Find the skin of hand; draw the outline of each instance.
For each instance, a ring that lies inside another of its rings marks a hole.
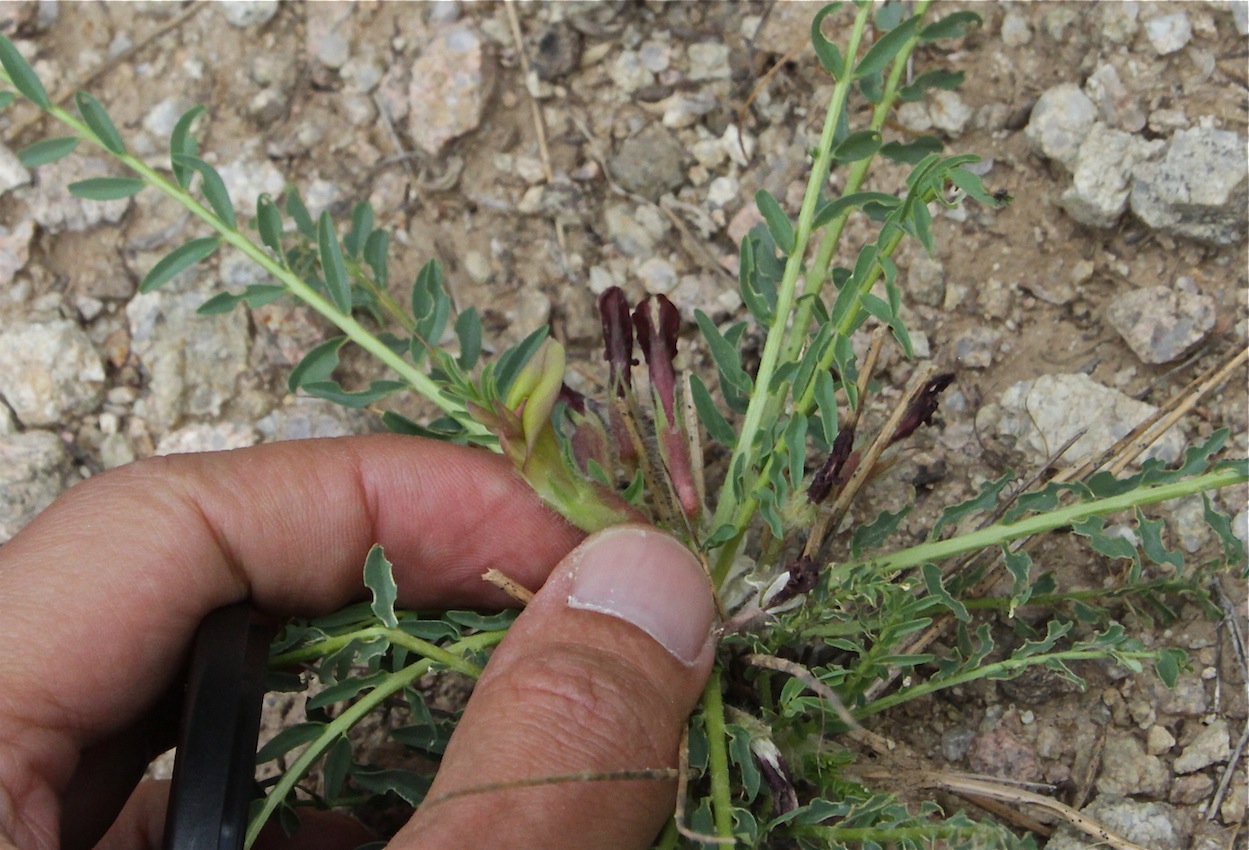
[[[447,749],[429,799],[491,783],[589,771],[603,772],[675,766],[681,729],[711,671],[714,606],[707,581],[694,557],[667,535],[637,525],[610,529],[588,538],[544,507],[503,458],[486,452],[408,437],[376,436],[280,443],[224,453],[157,457],[111,471],[72,487],[0,550],[0,849],[159,848],[167,787],[145,781],[130,795],[156,740],[170,735],[168,698],[197,625],[210,610],[245,598],[272,618],[323,615],[362,597],[365,553],[377,541],[394,565],[401,606],[506,608],[507,598],[479,577],[495,567],[537,593],[496,650]],[[645,848],[672,812],[674,782],[636,780],[545,784],[457,796],[420,809],[389,848]],[[362,836],[340,825],[294,841],[300,847],[356,846]]]

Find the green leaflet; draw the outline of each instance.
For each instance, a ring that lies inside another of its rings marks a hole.
[[[922,16],[916,15],[895,27],[878,39],[871,47],[855,67],[853,76],[860,78],[883,70],[901,50],[905,43],[916,34],[922,21]]]
[[[262,243],[272,251],[281,263],[285,266],[285,255],[282,239],[284,232],[281,214],[271,196],[266,193],[258,197],[257,204],[257,226]]]
[[[194,169],[178,161],[178,157],[198,157],[198,144],[191,132],[192,125],[207,110],[203,105],[191,108],[180,117],[171,134],[170,141],[170,153],[171,167],[176,180],[183,189],[188,189],[194,173]]]
[[[919,39],[920,43],[927,43],[937,40],[958,38],[967,34],[971,29],[981,26],[983,20],[975,12],[963,11],[954,13],[926,26],[921,30]]]
[[[57,161],[72,152],[80,141],[77,136],[69,136],[50,139],[37,142],[19,151],[17,155],[20,163],[27,168],[31,168]]]
[[[353,208],[351,229],[343,241],[343,247],[349,257],[355,258],[363,251],[369,237],[373,231],[374,213],[371,205],[367,202],[360,202]]]
[[[327,290],[334,305],[341,312],[348,315],[351,311],[352,301],[350,284],[343,257],[329,212],[323,211],[318,221],[317,230],[317,241],[322,270]]]
[[[397,586],[393,576],[392,565],[386,558],[380,544],[374,544],[369,550],[364,567],[364,583],[372,595],[371,609],[374,615],[389,628],[395,628],[398,623],[394,608],[397,596]]]
[[[170,280],[182,271],[206,258],[216,251],[220,243],[216,236],[195,239],[175,249],[155,264],[140,284],[139,291],[144,294],[153,291]]]
[[[327,724],[323,723],[308,722],[295,725],[282,730],[262,747],[257,754],[257,764],[263,764],[278,758],[295,748],[311,742],[319,737]]]
[[[130,197],[142,190],[147,185],[144,181],[136,178],[114,177],[100,177],[87,179],[69,184],[68,189],[71,194],[84,199],[98,201],[111,201]]]
[[[37,75],[12,42],[6,37],[0,34],[0,62],[17,90],[41,109],[46,110],[51,107],[51,102],[42,84]]]
[[[778,248],[787,256],[793,252],[795,245],[795,235],[792,223],[784,212],[775,198],[766,190],[760,190],[756,193],[755,200],[760,212],[764,219],[769,232]]]
[[[483,327],[476,307],[470,307],[460,313],[455,322],[455,330],[460,346],[460,353],[456,361],[464,371],[471,371],[479,360],[482,349]]]
[[[436,260],[430,260],[421,269],[413,286],[411,300],[412,311],[415,321],[411,350],[414,361],[419,362],[431,351],[437,348],[444,332],[452,310],[451,298],[446,291],[441,264]]]
[[[171,156],[174,165],[190,169],[199,173],[201,177],[201,191],[219,220],[230,229],[235,229],[237,225],[234,209],[224,182],[217,171],[205,161],[194,156],[175,154]]]
[[[102,145],[113,154],[120,156],[126,153],[124,143],[116,127],[100,102],[89,93],[80,91],[75,96],[77,106],[84,121],[95,135]]]
[[[882,511],[872,522],[856,527],[852,537],[851,550],[854,557],[859,557],[863,551],[878,548],[895,534],[900,523],[912,511],[913,505],[905,505],[898,512]]]
[[[813,18],[810,30],[811,38],[814,49],[821,66],[835,79],[839,79],[844,75],[845,67],[839,48],[825,37],[822,32],[822,24],[825,17],[834,12],[842,5],[839,1],[824,6]]]
[[[256,308],[273,302],[285,294],[287,289],[283,286],[277,285],[254,284],[249,286],[241,293],[236,294],[227,292],[219,293],[206,301],[196,310],[199,315],[212,315],[228,313],[241,303],[246,303],[249,307]]]
[[[388,254],[390,238],[389,233],[383,230],[374,230],[369,234],[363,249],[363,256],[373,273],[374,280],[380,288],[385,289],[388,283]]]
[[[293,393],[306,384],[328,381],[339,362],[338,352],[348,339],[344,336],[338,336],[319,344],[309,351],[293,369],[288,377],[288,390]]]
[[[732,427],[718,409],[712,399],[709,391],[701,379],[696,375],[691,375],[690,380],[691,396],[697,412],[709,435],[712,439],[727,447],[732,447],[736,440],[736,435]]]

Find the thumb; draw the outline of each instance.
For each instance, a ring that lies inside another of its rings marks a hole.
[[[675,767],[681,731],[710,673],[715,649],[711,634],[715,611],[707,577],[693,555],[674,539],[649,527],[621,526],[591,536],[561,562],[500,644],[473,693],[424,805],[389,846],[406,850],[418,848],[647,848],[673,810],[675,782],[654,780],[566,781],[470,793],[483,785],[571,774]]]

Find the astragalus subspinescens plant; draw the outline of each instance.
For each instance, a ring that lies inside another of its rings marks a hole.
[[[890,792],[902,764],[912,786],[1048,807],[1085,829],[1097,827],[1039,794],[924,768],[924,758],[862,722],[900,703],[983,678],[1008,678],[1040,665],[1080,685],[1079,663],[1108,660],[1135,671],[1151,664],[1170,683],[1186,662],[1182,651],[1148,649],[1113,618],[1123,604],[1164,609],[1169,593],[1199,593],[1201,575],[1244,558],[1227,518],[1206,502],[1206,519],[1222,544],[1221,558],[1193,567],[1165,544],[1162,521],[1144,510],[1155,503],[1249,481],[1247,462],[1219,459],[1226,431],[1188,450],[1177,469],[1148,460],[1129,476],[1124,470],[1148,440],[1137,436],[1113,457],[1027,489],[1008,475],[987,483],[973,500],[946,508],[924,542],[904,549],[889,546],[905,510],[847,531],[842,527],[855,498],[888,465],[890,449],[933,420],[941,393],[957,377],[921,364],[882,427],[868,434],[862,412],[880,401],[874,370],[883,345],[913,356],[895,255],[905,239],[933,252],[932,212],[940,205],[1008,203],[982,187],[970,154],[946,155],[936,137],[885,141],[886,121],[898,105],[962,83],[961,73],[911,69],[920,45],[961,35],[980,21],[971,11],[936,17],[921,2],[832,4],[813,17],[810,36],[821,68],[834,81],[800,207],[793,216],[766,190],[755,197],[763,221],[740,242],[740,295],[750,315],[724,326],[695,309],[700,338],[715,366],[715,381],[677,368],[678,310],[664,295],[651,295],[634,304],[615,286],[599,298],[604,344],[601,396],[589,398],[565,385],[566,350],[544,327],[490,359],[477,309],[455,310],[438,263],[425,264],[410,289],[410,305],[396,301],[388,263],[389,236],[360,203],[343,236],[328,212],[313,220],[296,189],[259,197],[247,216],[234,209],[218,172],[200,157],[194,130],[204,107],[185,113],[171,134],[167,169],[132,156],[99,100],[81,91],[76,114],[54,104],[16,46],[0,37],[6,106],[23,97],[64,126],[68,134],[29,145],[19,156],[28,168],[53,161],[86,144],[109,154],[133,176],[88,179],[68,187],[79,197],[108,201],[151,189],[166,194],[204,223],[203,233],[156,262],[139,289],[148,293],[224,248],[243,252],[273,280],[209,298],[200,312],[222,312],[288,297],[307,303],[342,332],[310,350],[290,375],[289,388],[351,407],[380,409],[391,396],[417,393],[441,412],[421,424],[387,410],[381,417],[391,430],[500,451],[548,505],[588,532],[626,521],[651,521],[681,539],[703,562],[722,611],[719,661],[688,730],[676,813],[656,846],[923,846],[935,840],[1009,846],[1029,843],[1001,826],[943,812],[934,802],[907,806]],[[261,763],[290,756],[255,806],[247,845],[272,816],[288,822],[302,806],[338,806],[389,793],[418,806],[429,787],[429,776],[357,762],[349,732],[369,712],[402,702],[409,720],[392,737],[436,758],[457,720],[431,710],[416,682],[433,669],[476,677],[515,615],[452,611],[436,617],[394,609],[395,586],[384,552],[375,546],[362,570],[374,601],[285,628],[272,649],[274,687],[302,688],[310,672],[326,686],[307,702],[308,720],[279,734],[258,754]],[[1066,592],[1030,554],[1037,535],[1069,528],[1098,553],[1123,561],[1122,583],[1096,591]],[[334,377],[345,345],[365,349],[393,373],[363,389],[347,390]],[[990,621],[1026,605],[1043,607],[1044,618],[1014,619],[1018,639],[1009,650],[996,647]],[[905,182],[886,191],[866,189],[872,164],[882,157],[910,166]],[[872,223],[874,237],[849,250],[841,238],[854,215]],[[752,328],[763,336],[757,365],[747,366],[742,350]],[[322,779],[315,795],[300,783],[318,764]],[[725,459],[705,471],[711,443]],[[865,126],[851,126],[851,113],[870,115]],[[829,195],[834,169],[842,190]],[[1151,578],[1146,563],[1167,567]]]

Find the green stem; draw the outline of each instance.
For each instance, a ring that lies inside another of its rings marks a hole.
[[[852,211],[848,209],[827,225],[822,236],[815,260],[810,266],[804,279],[803,296],[818,295],[826,282],[829,270],[840,244],[840,240]],[[868,129],[880,132],[893,108],[910,57],[919,42],[919,29],[916,34],[905,43],[894,60],[884,86],[882,99],[874,108]],[[794,323],[783,356],[786,362],[797,360],[808,338],[805,331],[810,321],[812,310],[812,300],[804,298],[799,301]],[[873,155],[850,164],[843,196],[859,192],[877,155]],[[915,15],[924,15],[932,0],[920,0],[913,9]]]
[[[829,172],[834,135],[853,82],[851,70],[872,9],[871,4],[863,4],[859,9],[851,29],[846,54],[846,72],[834,87],[797,221],[794,250],[789,255],[778,290],[775,314],[770,325],[754,381],[754,387],[733,452],[726,467],[731,471],[735,469],[739,458],[754,453],[756,439],[765,421],[765,412],[775,408],[782,393],[772,393],[772,378],[779,364],[787,328],[791,320],[800,273],[812,232],[812,225],[823,185]],[[711,528],[719,528],[738,513],[732,480],[726,480],[720,492]],[[753,489],[756,476],[748,469],[745,491],[748,495]],[[724,575],[716,575],[717,584]]]
[[[708,740],[708,766],[711,789],[711,798],[716,835],[721,838],[733,839],[733,821],[725,713],[721,689],[721,670],[716,666],[704,690],[702,701],[705,732]]]
[[[463,407],[445,395],[440,387],[411,363],[390,349],[349,314],[341,311],[237,229],[230,227],[178,185],[170,181],[139,159],[129,154],[115,154],[101,144],[87,125],[62,108],[54,105],[47,110],[49,114],[74,131],[82,139],[106,152],[141,177],[151,186],[174,200],[214,230],[223,240],[242,252],[284,285],[290,293],[334,324],[351,340],[390,368],[419,393],[457,421],[472,437],[486,437],[489,431],[470,417]]]
[[[265,823],[316,761],[342,736],[387,699],[430,670],[436,661],[431,657],[426,657],[391,674],[380,684],[346,709],[330,723],[286,771],[265,798],[259,811],[250,821],[244,843],[245,850],[250,850]],[[437,651],[438,663],[447,663],[441,658],[448,655],[461,664],[467,664],[458,654],[486,647],[501,640],[506,632],[487,632],[458,641],[449,648],[432,647]],[[424,652],[414,648],[417,644],[433,647],[424,641],[405,634],[403,640],[412,644],[413,651]],[[362,631],[392,632],[388,629],[367,629]],[[340,638],[333,638],[321,643],[327,644]]]
[[[969,670],[934,681],[927,681],[883,697],[852,711],[857,720],[879,713],[904,702],[930,694],[943,689],[985,678],[1010,678],[1010,674],[1019,669],[1052,661],[1104,660],[1110,657],[1151,661],[1158,657],[1153,653],[1141,651],[1126,651],[1116,650],[1113,655],[1104,650],[1088,649],[1056,652],[1022,658],[1008,659]]]
[[[929,562],[936,562],[963,553],[980,550],[1072,524],[1094,516],[1103,516],[1202,492],[1245,483],[1249,478],[1243,466],[1220,469],[1180,481],[1159,485],[1141,487],[1115,496],[1088,501],[1046,512],[1011,523],[998,523],[981,530],[940,541],[933,541],[876,558],[844,563],[837,566],[838,571],[849,571],[869,565],[882,574],[888,574]]]
[[[385,640],[475,679],[481,677],[481,668],[464,659],[461,654],[476,651],[498,644],[505,632],[501,631],[486,632],[462,639],[455,644],[463,653],[457,653],[411,635],[399,629],[378,626],[364,628],[345,634],[324,639],[273,657],[270,661],[270,668],[280,669],[331,655],[353,641]]]

